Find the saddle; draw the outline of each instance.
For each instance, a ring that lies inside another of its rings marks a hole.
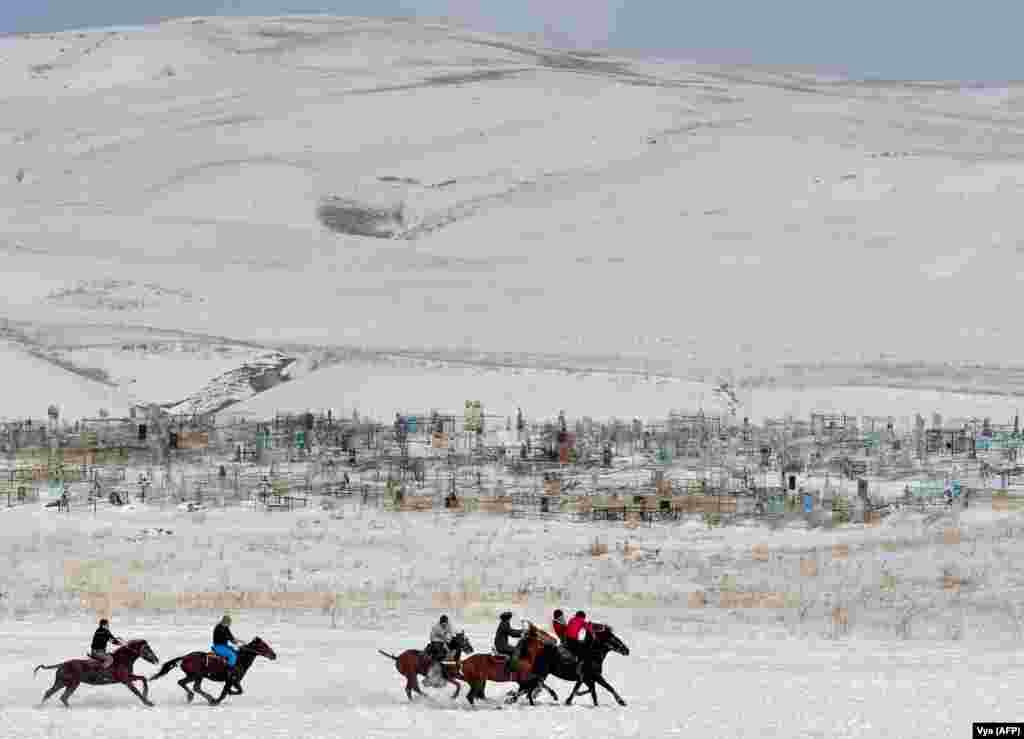
[[[226,670],[227,666],[227,660],[223,657],[211,651],[208,651],[204,654],[205,658],[205,663],[207,668],[214,666],[219,662],[223,665]]]
[[[503,682],[521,682],[529,679],[529,674],[525,672],[510,672],[509,667],[510,659],[508,655],[497,653],[491,653],[490,657],[495,663],[496,680]],[[521,662],[522,658],[518,656],[517,661]]]

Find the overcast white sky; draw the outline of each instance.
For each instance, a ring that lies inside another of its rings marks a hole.
[[[331,13],[340,15],[453,17],[485,31],[546,32],[550,40],[585,47],[603,45],[667,56],[799,66],[854,76],[899,79],[942,79],[995,82],[1024,78],[1024,55],[1018,52],[1020,29],[1024,27],[1024,4],[1017,0],[859,0],[853,3],[836,0],[703,0],[387,0],[177,0],[0,0],[0,32],[16,32],[136,24],[164,17],[227,14]]]

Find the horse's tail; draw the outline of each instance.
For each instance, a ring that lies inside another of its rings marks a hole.
[[[384,656],[396,661],[400,658],[396,656],[383,651],[378,649],[378,652]]]
[[[47,670],[60,668],[61,664],[55,664],[53,665],[39,665],[35,668],[33,672],[33,677],[37,674],[39,669],[47,669]]]
[[[164,676],[176,667],[188,655],[184,655],[168,661],[164,663],[159,672],[148,679],[155,680]]]

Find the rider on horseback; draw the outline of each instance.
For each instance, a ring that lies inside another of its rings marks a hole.
[[[568,646],[568,624],[562,609],[556,609],[553,614],[552,625],[554,632],[559,639],[558,651],[562,660],[569,663],[577,662],[575,656]]]
[[[430,634],[430,642],[426,651],[427,656],[432,660],[425,683],[430,687],[440,687],[444,685],[443,672],[443,667],[440,663],[448,656],[448,645],[453,637],[453,633],[447,615],[442,615],[437,623],[432,626]]]
[[[124,642],[114,636],[109,629],[109,621],[105,618],[100,620],[99,626],[95,632],[91,643],[90,656],[94,659],[100,661],[104,670],[109,669],[113,662],[113,657],[107,653],[107,643],[111,642],[116,645],[120,645]]]
[[[567,625],[566,632],[566,645],[577,659],[577,674],[582,680],[582,672],[586,639],[593,634],[593,626],[586,618],[586,613],[579,609]]]
[[[236,676],[237,651],[230,645],[238,645],[242,643],[234,637],[230,629],[232,620],[230,615],[225,614],[219,623],[214,627],[211,651],[225,659],[228,665],[225,681],[229,685],[235,682]]]
[[[553,630],[555,634],[563,644],[566,640],[567,628],[567,623],[563,611],[560,609],[556,609],[553,614],[552,623]]]
[[[494,642],[494,652],[500,655],[505,655],[509,661],[508,670],[515,673],[517,665],[517,649],[509,644],[509,637],[513,637],[518,639],[522,637],[524,632],[522,629],[512,629],[510,623],[512,616],[511,612],[506,611],[501,614],[499,625],[496,632]]]

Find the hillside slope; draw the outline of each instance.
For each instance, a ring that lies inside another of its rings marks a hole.
[[[858,83],[744,68],[660,62],[550,50],[528,42],[435,24],[350,18],[183,19],[136,30],[0,38],[0,232],[0,315],[13,320],[139,324],[250,340],[452,351],[614,356],[646,363],[650,371],[693,377],[724,371],[756,377],[786,362],[960,359],[996,363],[1012,360],[1013,303],[1024,235],[1014,210],[1024,181],[1022,87],[982,93],[946,85]]]

